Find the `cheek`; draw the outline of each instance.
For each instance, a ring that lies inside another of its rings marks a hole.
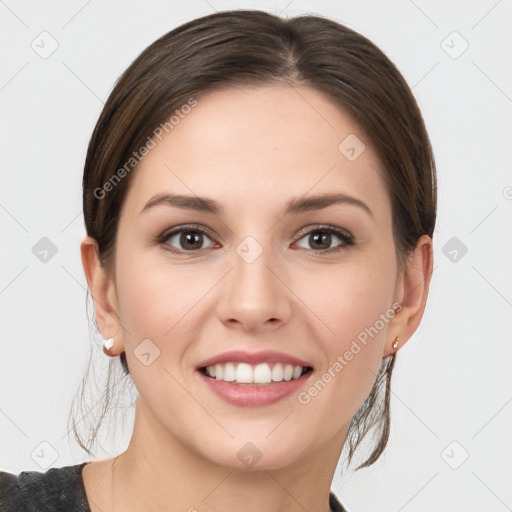
[[[304,301],[312,315],[316,316],[317,333],[320,340],[324,340],[328,353],[345,349],[350,341],[358,337],[364,341],[365,333],[372,332],[372,339],[383,338],[389,320],[382,322],[383,315],[389,314],[393,301],[395,269],[392,262],[376,258],[358,262],[353,261],[347,264],[304,273],[296,282],[297,295]]]
[[[172,338],[173,331],[177,331],[187,324],[187,313],[200,298],[203,292],[199,283],[191,277],[190,273],[182,272],[179,267],[173,269],[169,263],[157,261],[150,257],[142,257],[119,258],[118,275],[118,287],[120,316],[131,340],[132,344],[137,341],[135,337],[155,338],[155,343],[163,343],[164,339]]]
[[[323,365],[304,398],[304,402],[310,400],[316,402],[316,407],[327,410],[334,404],[341,404],[332,410],[333,424],[343,421],[355,413],[372,388],[382,362],[387,327],[394,314],[392,309],[394,288],[395,268],[392,258],[383,258],[378,256],[374,258],[367,259],[365,263],[352,263],[321,273],[317,273],[308,286],[307,304],[321,320],[315,322],[316,338],[322,346],[326,359]],[[306,288],[302,288],[302,293],[306,294]],[[322,394],[322,398],[314,398]]]
[[[179,382],[180,363],[187,348],[187,331],[192,326],[193,314],[187,314],[192,306],[201,296],[199,287],[194,286],[177,271],[171,273],[167,265],[135,257],[128,260],[119,260],[118,275],[119,312],[123,327],[125,349],[131,376],[140,395],[154,413],[161,416],[161,421],[171,424],[175,421],[169,414],[178,409],[185,415],[194,413],[194,404]],[[172,397],[172,408],[161,407],[167,397]]]

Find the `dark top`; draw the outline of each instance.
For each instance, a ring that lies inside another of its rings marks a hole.
[[[0,471],[0,512],[90,512],[90,510],[82,477],[82,470],[86,463],[76,465],[50,469],[45,473],[33,471],[24,471],[17,476],[11,473]],[[338,501],[335,495],[331,491],[329,500],[331,512],[347,512]]]

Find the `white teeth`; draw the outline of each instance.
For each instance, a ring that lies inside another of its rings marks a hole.
[[[224,364],[218,364],[206,367],[206,374],[211,377],[220,380],[231,382],[235,381],[239,383],[253,384],[264,384],[274,382],[288,381],[301,377],[304,367],[287,364],[277,363],[272,366],[267,363],[261,363],[256,365],[252,365],[245,363],[237,363],[229,362]]]
[[[253,381],[255,383],[267,383],[271,382],[271,371],[269,365],[265,363],[257,365],[254,370],[254,374]]]
[[[253,383],[253,370],[250,364],[243,363],[239,363],[236,370],[236,382],[241,383]]]
[[[283,380],[287,381],[291,380],[293,376],[293,370],[294,370],[292,365],[286,365],[284,368]]]
[[[272,381],[279,382],[283,380],[283,367],[281,363],[276,363],[273,368],[271,375]]]
[[[227,363],[224,367],[223,380],[226,381],[230,382],[235,381],[236,378],[235,367],[233,363]]]

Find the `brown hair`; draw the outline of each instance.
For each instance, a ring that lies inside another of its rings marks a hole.
[[[392,204],[393,230],[397,261],[401,269],[405,269],[408,256],[423,233],[433,237],[436,214],[436,179],[434,158],[421,114],[408,85],[391,61],[368,39],[341,24],[317,15],[308,15],[285,19],[256,9],[220,12],[190,21],[167,33],[145,49],[120,77],[106,103],[90,140],[83,175],[83,211],[87,234],[96,240],[101,265],[113,276],[117,228],[122,205],[128,191],[132,173],[126,164],[135,152],[154,137],[156,127],[167,122],[170,115],[206,91],[231,86],[281,84],[310,86],[330,97],[360,125],[376,151],[386,172],[384,177]],[[369,458],[356,469],[373,464],[384,450],[389,436],[390,416],[390,382],[396,356],[391,356],[383,360],[373,388],[352,420],[347,438],[349,463],[355,450],[365,435],[375,427],[378,432],[377,443]],[[89,442],[91,447],[111,396],[107,390],[101,417],[96,424]],[[124,352],[119,358],[125,375],[130,374]],[[73,418],[75,437],[87,453],[92,452],[82,443]],[[113,182],[116,173],[124,178]]]

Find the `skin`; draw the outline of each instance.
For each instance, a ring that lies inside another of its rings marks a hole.
[[[198,105],[139,164],[121,212],[117,238],[115,275],[106,275],[98,262],[95,240],[87,236],[81,243],[82,263],[95,305],[96,320],[104,338],[114,336],[113,356],[125,351],[138,393],[134,430],[128,449],[116,458],[87,463],[82,476],[93,512],[101,510],[171,510],[276,511],[327,511],[330,486],[351,419],[371,389],[383,358],[397,351],[391,345],[398,335],[401,348],[419,326],[425,306],[432,272],[432,240],[424,234],[410,258],[407,274],[398,269],[392,234],[391,202],[381,176],[384,172],[370,141],[351,117],[321,93],[311,88],[272,85],[214,90],[198,98]],[[294,394],[274,404],[261,407],[241,407],[225,403],[205,386],[194,368],[205,358],[236,348],[252,352],[271,348],[310,361],[315,369],[308,382],[315,382],[343,355],[360,332],[373,324],[396,302],[403,307],[306,406]],[[332,192],[345,193],[366,202],[373,215],[352,204],[337,204],[318,211],[281,215],[286,202],[292,198]],[[226,213],[216,215],[160,205],[139,214],[151,196],[165,192],[209,197],[221,203]],[[209,229],[201,247],[184,255],[172,254],[165,247],[185,251],[177,236],[158,246],[151,239],[187,222]],[[343,249],[320,255],[307,233],[322,223],[349,230],[356,242],[350,247],[333,235],[329,247]],[[366,144],[366,150],[354,161],[349,161],[337,147],[351,133]],[[263,253],[251,264],[240,257],[235,248],[249,235],[262,247]],[[133,350],[148,337],[161,353],[148,367],[138,360]],[[251,469],[242,464],[236,454],[248,441],[257,447],[262,456]]]

